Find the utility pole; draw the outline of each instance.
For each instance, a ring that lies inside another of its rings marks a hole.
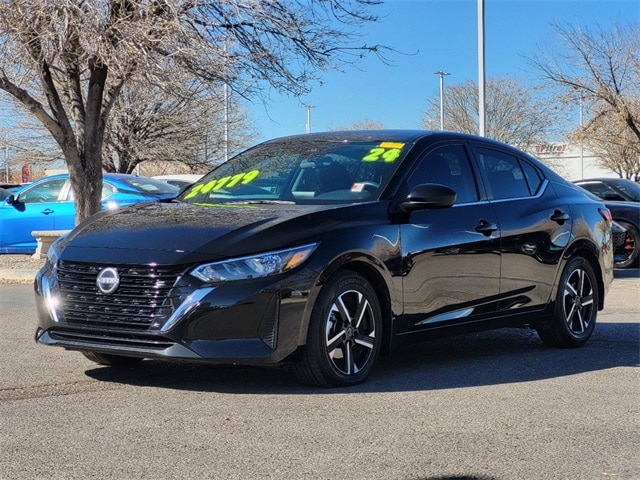
[[[307,110],[307,121],[305,125],[305,132],[310,134],[311,130],[311,109],[316,107],[312,105],[303,105]]]
[[[444,130],[444,76],[448,76],[452,74],[439,70],[441,71],[434,72],[434,74],[439,75],[440,101],[440,131]]]
[[[229,95],[228,84],[225,80],[224,87],[224,162],[227,162],[229,159]],[[209,160],[205,155],[205,161]]]
[[[582,91],[581,90],[579,101],[579,112],[580,136],[580,151],[581,173],[581,178],[584,178],[584,151],[583,128],[583,106],[584,100]]]
[[[223,86],[224,100],[224,162],[226,163],[229,158],[229,105],[230,101],[229,94],[229,88],[227,72],[226,73],[227,68],[225,68],[225,77]],[[226,38],[224,42],[225,67],[227,67],[227,54],[228,46]],[[208,160],[208,156],[209,155],[205,154],[205,162]]]
[[[8,136],[7,132],[5,132],[4,137],[4,146],[3,144],[4,155],[5,175],[5,179],[6,183],[10,183],[9,178],[10,178],[10,174],[8,160],[8,147],[9,149],[8,140]]]
[[[479,130],[478,134],[481,136],[485,136],[485,122],[486,118],[485,107],[485,46],[484,23],[484,0],[478,0],[477,6],[478,36],[478,93],[479,103],[478,107],[479,117]]]

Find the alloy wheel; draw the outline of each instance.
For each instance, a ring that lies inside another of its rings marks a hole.
[[[374,314],[370,303],[366,296],[355,290],[347,290],[339,295],[332,304],[326,322],[325,330],[326,346],[326,352],[333,367],[343,375],[354,375],[361,371],[373,356],[376,332]]]
[[[577,267],[567,276],[567,280],[564,288],[563,299],[564,317],[569,331],[575,335],[580,336],[587,332],[594,317],[593,311],[596,307],[594,303],[594,287],[590,277],[584,269]]]

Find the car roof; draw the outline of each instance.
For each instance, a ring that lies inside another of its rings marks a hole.
[[[295,135],[271,139],[264,143],[278,142],[284,140],[300,140],[337,141],[341,140],[348,141],[368,141],[382,139],[389,141],[408,142],[414,142],[426,138],[430,138],[435,141],[442,139],[447,139],[474,140],[492,143],[504,146],[505,144],[487,138],[474,135],[457,132],[413,129],[372,129],[370,130],[356,130],[334,131],[320,132]]]
[[[103,173],[102,176],[106,179],[121,180],[125,180],[133,178],[152,178],[150,177],[139,176],[133,174],[115,173]],[[68,178],[70,173],[59,173],[57,174],[49,175],[38,179],[33,182],[38,182],[45,179]]]
[[[447,140],[453,141],[481,142],[485,145],[508,149],[515,153],[535,159],[536,158],[514,146],[485,137],[459,132],[412,129],[372,129],[370,130],[359,130],[331,131],[294,135],[267,140],[264,144],[277,143],[284,141],[296,142],[317,141],[343,141],[347,142],[370,141],[382,141],[412,143],[416,143],[422,140],[427,140],[434,143]]]
[[[632,180],[624,178],[616,177],[597,177],[595,178],[591,178],[575,180],[574,183],[600,182],[619,182],[637,184]]]

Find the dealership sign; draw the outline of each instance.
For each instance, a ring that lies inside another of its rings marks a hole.
[[[21,174],[21,182],[24,183],[28,183],[31,181],[30,178],[30,165],[25,163],[22,167]]]
[[[543,144],[534,146],[535,154],[540,155],[560,155],[564,154],[567,148],[567,143],[547,143]]]

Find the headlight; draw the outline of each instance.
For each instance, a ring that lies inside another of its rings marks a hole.
[[[64,235],[59,237],[52,243],[47,251],[47,262],[51,264],[53,269],[56,267],[62,249],[60,245],[62,239],[66,236]]]
[[[192,270],[190,274],[204,282],[230,281],[265,277],[285,272],[302,264],[316,248],[318,244],[315,243],[283,250],[275,251],[234,259],[202,265]]]

